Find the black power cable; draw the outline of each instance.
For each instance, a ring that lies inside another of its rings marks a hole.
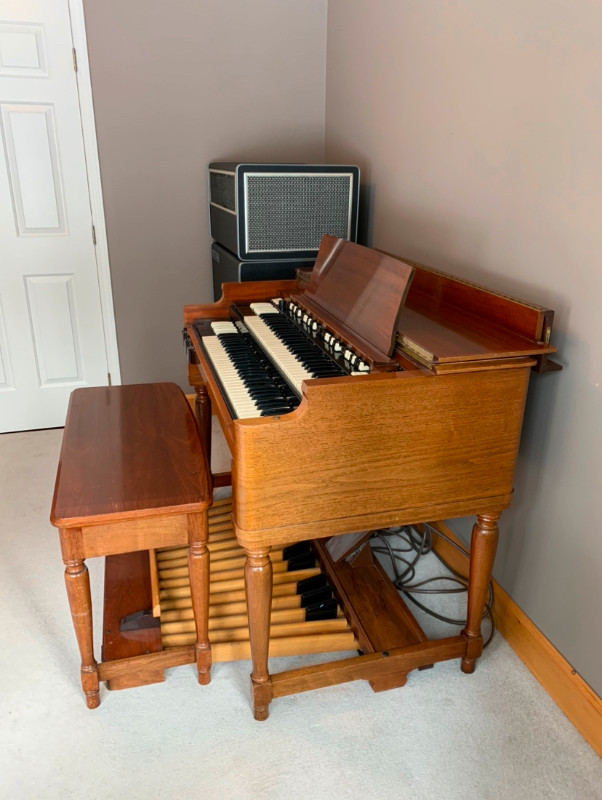
[[[453,547],[465,556],[467,552],[447,536],[427,523],[421,523],[421,533],[412,526],[405,526],[398,528],[381,529],[373,531],[372,539],[381,543],[371,547],[373,551],[389,557],[394,576],[393,582],[397,589],[404,593],[412,602],[426,613],[443,622],[459,626],[466,626],[466,619],[458,620],[439,614],[419,601],[414,595],[419,594],[449,594],[467,592],[469,583],[466,578],[451,567],[432,547],[433,533],[443,538]],[[432,552],[451,574],[431,577],[415,582],[416,574],[416,565],[420,558]],[[493,600],[493,589],[490,581],[488,599],[481,619],[489,619],[491,627],[490,633],[483,646],[486,647],[492,640],[495,630],[495,625],[492,612]],[[447,588],[425,588],[430,585],[442,581],[457,585]]]

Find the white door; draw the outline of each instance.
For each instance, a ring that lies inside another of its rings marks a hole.
[[[107,385],[109,378],[90,201],[70,21],[68,0],[0,0],[0,124],[2,135],[0,155],[0,432],[63,426],[70,391],[81,385]]]

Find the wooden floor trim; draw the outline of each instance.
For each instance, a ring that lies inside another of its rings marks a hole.
[[[595,751],[602,757],[602,700],[578,674],[497,582],[493,580],[494,600],[493,612],[497,629],[563,712]],[[468,571],[468,553],[465,546],[443,522],[433,522],[432,526],[447,536],[462,548],[463,552],[459,552],[443,539],[435,535],[433,539],[433,548],[454,570],[466,576]]]

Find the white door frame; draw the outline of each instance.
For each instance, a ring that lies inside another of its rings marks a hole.
[[[85,156],[92,216],[96,241],[95,247],[99,292],[103,321],[107,366],[112,384],[120,384],[121,380],[110,269],[97,141],[95,125],[83,4],[83,0],[67,0],[71,23],[73,45],[76,52],[77,68],[76,72]]]

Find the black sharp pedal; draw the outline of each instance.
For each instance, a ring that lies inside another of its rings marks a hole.
[[[301,600],[300,604],[302,608],[306,608],[309,606],[329,600],[332,596],[332,588],[327,584],[326,586],[320,587],[306,591],[301,596]]]
[[[310,621],[334,619],[337,617],[337,601],[333,598],[331,598],[321,602],[314,603],[306,607],[305,612],[305,620]]]
[[[303,594],[311,590],[326,587],[324,586],[329,586],[328,581],[325,575],[322,572],[321,574],[300,580],[297,584],[297,594]]]
[[[288,546],[283,549],[283,560],[287,560],[301,554],[307,553],[312,551],[311,544],[307,541],[302,541]]]
[[[288,571],[292,571],[313,568],[316,563],[316,555],[312,551],[305,553],[301,553],[293,557],[288,559]]]

